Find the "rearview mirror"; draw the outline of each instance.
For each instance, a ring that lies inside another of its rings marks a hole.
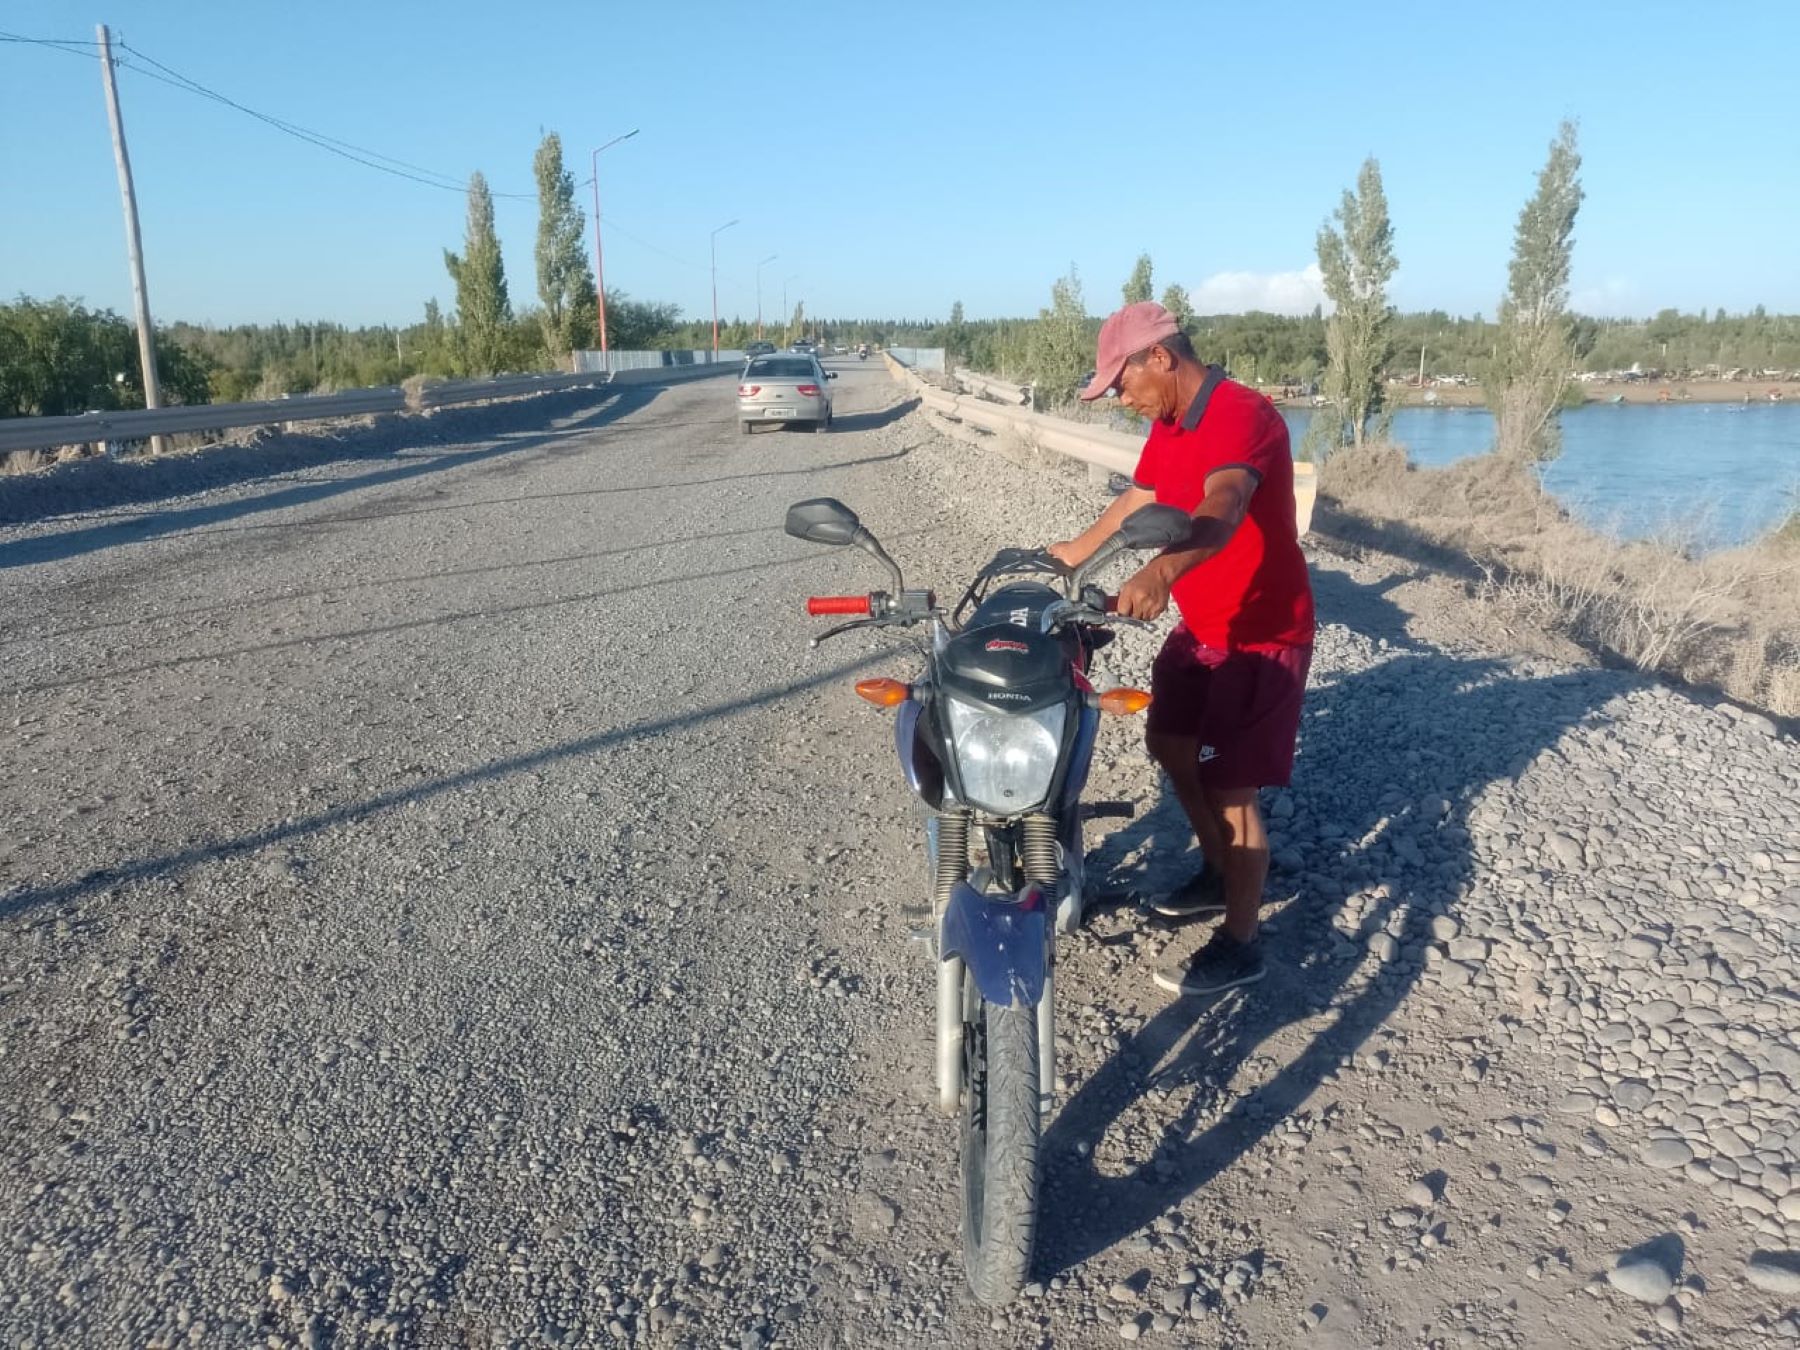
[[[1126,547],[1139,550],[1160,549],[1181,542],[1187,538],[1193,527],[1193,517],[1176,507],[1160,504],[1148,504],[1133,512],[1122,524],[1119,533]]]
[[[787,511],[784,527],[786,534],[813,543],[832,545],[847,545],[854,542],[861,528],[859,517],[849,508],[834,498],[818,498],[795,503]]]

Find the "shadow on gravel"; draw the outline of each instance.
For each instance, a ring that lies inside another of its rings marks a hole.
[[[841,679],[891,657],[879,650],[794,681],[731,700],[655,718],[530,753],[502,759],[402,789],[380,793],[361,802],[337,807],[236,838],[198,845],[178,852],[116,864],[55,885],[21,889],[0,897],[0,923],[39,907],[72,902],[127,884],[176,875],[208,862],[247,854],[274,845],[308,837],[326,829],[367,819],[389,809],[427,800],[513,774],[537,770],[551,764],[668,733],[678,733],[711,721],[769,705]]]
[[[487,621],[596,601],[674,585],[754,573],[815,561],[812,554],[726,568],[654,578],[545,599],[454,611],[360,628],[296,636],[262,643],[167,658],[101,671],[88,670],[73,676],[0,689],[0,696],[38,693],[252,655],[371,638],[470,621]],[[898,540],[924,531],[897,531],[888,536]],[[608,557],[608,550],[594,554],[576,556]],[[497,570],[526,565],[514,563]],[[610,551],[629,553],[632,549]]]
[[[502,439],[481,449],[441,453],[411,448],[399,450],[356,450],[353,441],[322,437],[305,439],[316,448],[257,458],[254,448],[164,459],[139,466],[95,464],[95,473],[111,468],[120,474],[141,475],[141,482],[128,477],[96,484],[92,499],[81,502],[83,509],[97,509],[96,502],[142,501],[228,487],[282,473],[336,462],[378,459],[398,462],[376,471],[328,481],[275,485],[262,494],[227,502],[145,513],[0,545],[0,569],[63,560],[114,546],[173,534],[273,510],[284,509],[502,457],[513,457],[645,409],[662,390],[654,387],[629,387],[602,395],[606,401],[564,428]],[[537,416],[555,415],[555,409],[539,409]]]
[[[680,536],[632,546],[586,551],[535,559],[509,560],[502,563],[413,574],[386,576],[367,581],[347,581],[327,587],[236,597],[230,600],[155,613],[138,613],[126,618],[42,632],[25,637],[0,638],[0,648],[29,641],[33,643],[222,612],[240,612],[267,604],[286,604],[299,601],[486,575],[503,574],[538,567],[556,566],[677,547],[682,545],[757,535],[773,535],[783,533],[779,525]]]
[[[909,445],[890,453],[786,469],[685,480],[655,482],[548,493],[534,493],[425,505],[405,504],[386,510],[361,510],[314,517],[298,522],[255,522],[195,531],[196,535],[256,530],[287,531],[435,513],[457,513],[550,500],[561,500],[690,488],[784,476],[803,476],[894,461],[907,457],[914,447]],[[668,424],[658,422],[659,429]]]
[[[1498,661],[1456,658],[1409,642],[1406,649],[1370,669],[1347,674],[1308,693],[1293,795],[1295,815],[1270,822],[1276,856],[1269,894],[1290,900],[1269,910],[1276,926],[1265,938],[1270,973],[1262,983],[1215,1000],[1174,999],[1131,1037],[1060,1110],[1042,1142],[1045,1194],[1037,1261],[1044,1274],[1078,1265],[1149,1225],[1231,1166],[1293,1114],[1395,1011],[1418,983],[1433,914],[1453,914],[1459,899],[1478,881],[1467,816],[1484,787],[1521,774],[1537,755],[1601,704],[1640,682],[1602,670],[1523,680]],[[1159,1146],[1102,1171],[1106,1134],[1148,1098],[1158,1099]],[[1146,840],[1184,852],[1193,842],[1167,789],[1150,822],[1109,839],[1098,851],[1102,859]],[[1348,613],[1405,637],[1380,616],[1393,607],[1375,590],[1337,578],[1321,578],[1320,612],[1335,617]],[[1287,1063],[1265,1069],[1252,1064],[1275,1032],[1334,1010],[1336,1018]],[[1374,981],[1352,986],[1369,940],[1384,930],[1397,938],[1399,954]],[[1362,916],[1348,951],[1333,951],[1331,916],[1348,894],[1362,897]],[[1245,1073],[1259,1080],[1232,1099],[1232,1081]]]
[[[834,416],[832,430],[837,433],[873,430],[896,423],[920,405],[917,397],[907,399],[883,409]]]

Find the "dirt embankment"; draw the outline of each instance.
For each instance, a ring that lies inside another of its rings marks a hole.
[[[1793,521],[1767,538],[1734,550],[1697,558],[1655,541],[1614,541],[1579,524],[1544,491],[1528,468],[1488,454],[1438,469],[1412,467],[1399,446],[1374,445],[1333,455],[1323,470],[1314,530],[1348,543],[1430,564],[1462,579],[1471,598],[1489,607],[1509,638],[1549,632],[1609,661],[1700,685],[1785,719],[1800,718],[1800,531]]]

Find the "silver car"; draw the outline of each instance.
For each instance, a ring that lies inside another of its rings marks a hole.
[[[748,435],[758,421],[810,424],[816,432],[825,432],[832,422],[832,402],[828,382],[837,378],[836,372],[827,372],[811,354],[779,353],[753,358],[746,363],[738,389],[738,416],[742,433]]]

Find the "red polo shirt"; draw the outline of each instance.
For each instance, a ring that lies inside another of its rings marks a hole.
[[[1191,512],[1201,505],[1209,476],[1224,468],[1247,468],[1257,481],[1246,515],[1223,550],[1188,571],[1174,584],[1172,596],[1188,628],[1199,642],[1219,650],[1311,644],[1314,634],[1314,608],[1306,562],[1298,544],[1292,456],[1286,424],[1268,399],[1241,384],[1221,378],[1202,391],[1178,421],[1153,423],[1134,475],[1137,486],[1154,491],[1157,501]]]

